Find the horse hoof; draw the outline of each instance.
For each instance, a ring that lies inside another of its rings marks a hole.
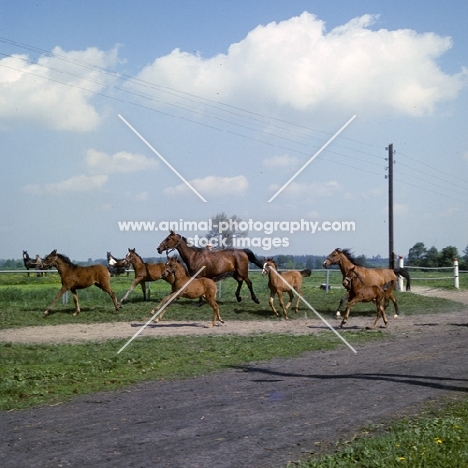
[[[337,318],[338,317],[342,315],[341,314],[338,310],[336,313]]]
[[[398,318],[399,316],[400,315],[396,314],[395,313],[394,318]]]
[[[240,302],[242,301],[242,297],[238,296],[237,297],[237,301]]]
[[[254,301],[256,304],[260,304],[260,300],[257,298],[255,298]]]
[[[43,314],[43,317],[47,317],[49,315],[49,311],[45,311]]]

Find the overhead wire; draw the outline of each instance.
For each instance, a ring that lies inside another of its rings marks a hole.
[[[168,116],[187,121],[215,130],[228,133],[239,137],[309,157],[312,149],[317,148],[331,135],[325,131],[310,128],[306,126],[220,102],[165,86],[161,86],[129,75],[123,74],[80,60],[0,37],[0,42],[5,43],[66,62],[76,66],[112,77],[114,81],[125,80],[124,84],[131,83],[143,89],[139,92],[120,85],[78,74],[69,70],[63,70],[38,63],[33,64],[51,72],[71,76],[106,89],[124,93],[131,98],[143,99],[155,104],[161,105],[200,116],[262,136],[261,138],[211,124],[179,114],[175,114],[134,100],[129,100],[107,93],[32,72],[8,66],[0,62],[0,66],[27,73],[40,78],[119,102],[129,104]],[[420,160],[399,152],[405,158],[436,172],[436,176],[399,160],[400,165],[412,171],[417,171],[419,176],[411,175],[400,170],[397,172],[441,189],[467,197],[468,193],[463,193],[453,187],[464,190],[468,185],[466,180],[440,170]],[[351,152],[360,154],[362,158],[329,149],[327,153],[375,166],[382,166],[382,154],[378,154],[347,145],[339,141],[347,141],[383,151],[375,144],[341,136],[335,146]],[[171,96],[181,100],[185,105],[148,94],[148,90]],[[375,175],[382,175],[357,166],[353,166],[329,157],[330,162],[346,166]],[[456,200],[462,201],[449,195],[403,181],[408,185]],[[421,173],[450,185],[445,187],[420,177]],[[309,151],[297,149],[286,145],[272,142],[271,139],[309,148]],[[32,65],[31,60],[16,56],[14,57]],[[13,57],[14,54],[0,53],[3,57]],[[465,185],[453,183],[454,177]],[[265,132],[265,126],[272,128],[270,132]],[[311,144],[310,139],[316,140],[316,145]],[[316,134],[323,134],[323,138],[316,136]],[[445,174],[450,180],[440,175]],[[279,130],[285,134],[278,134]],[[202,110],[198,109],[201,104]]]

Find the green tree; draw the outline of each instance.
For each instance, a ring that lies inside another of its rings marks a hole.
[[[453,264],[453,259],[459,257],[458,251],[456,247],[452,246],[448,246],[444,248],[443,248],[441,252],[439,253],[438,262],[438,266],[442,267],[447,266],[452,266]]]
[[[464,249],[463,254],[462,258],[461,256],[460,268],[464,270],[468,270],[468,246]]]
[[[408,262],[410,265],[417,266],[421,266],[424,261],[427,254],[427,250],[423,242],[417,242],[414,246],[409,249],[408,256]]]
[[[436,247],[432,246],[426,253],[422,262],[421,266],[430,267],[438,267],[439,265],[439,253]]]
[[[212,217],[212,229],[207,233],[206,237],[209,239],[219,239],[219,236],[221,236],[225,246],[230,247],[234,246],[234,239],[238,237],[244,237],[248,235],[248,230],[240,230],[239,225],[243,220],[236,215],[228,217],[225,212],[221,212]],[[225,224],[221,224],[222,232],[220,232],[220,223],[222,222]],[[227,229],[224,227],[227,225]]]

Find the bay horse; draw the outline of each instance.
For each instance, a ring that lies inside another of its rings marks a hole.
[[[166,266],[166,263],[146,263],[136,252],[135,248],[132,249],[128,248],[128,252],[125,258],[126,263],[132,265],[135,273],[135,278],[130,288],[122,298],[120,302],[122,304],[138,284],[140,284],[142,289],[144,302],[147,300],[146,289],[146,282],[163,279],[172,285],[174,283],[174,279],[170,276],[163,278],[162,274]],[[149,293],[148,298],[149,300]]]
[[[395,279],[381,286],[374,285],[370,286],[364,284],[362,278],[356,271],[356,267],[353,267],[348,270],[347,274],[342,283],[349,293],[348,301],[346,311],[340,327],[342,327],[347,321],[351,307],[360,302],[373,302],[376,304],[377,312],[377,316],[372,327],[374,330],[379,319],[381,316],[385,326],[389,323],[385,313],[385,309],[388,305],[390,296],[395,286]]]
[[[101,264],[97,264],[89,266],[80,266],[71,262],[69,258],[64,255],[58,253],[54,250],[44,258],[43,262],[45,267],[49,268],[55,265],[61,278],[62,287],[50,306],[44,311],[44,316],[47,316],[64,293],[69,290],[71,291],[75,305],[75,311],[73,316],[77,316],[80,310],[77,293],[77,289],[83,289],[93,285],[108,293],[114,304],[116,311],[120,308],[115,295],[110,285],[110,273],[106,267]]]
[[[331,252],[323,263],[323,267],[327,268],[332,265],[338,264],[344,280],[350,268],[355,267],[356,271],[360,276],[365,286],[382,286],[391,281],[396,281],[399,275],[406,279],[406,291],[410,291],[410,277],[408,271],[398,267],[393,270],[386,268],[367,268],[361,265],[354,257],[349,249],[345,249],[337,248]],[[398,305],[392,290],[389,294],[389,298],[393,303],[395,311],[395,318],[399,315]],[[348,291],[341,299],[335,315],[340,316],[341,308],[344,302],[348,301],[349,295]]]
[[[228,277],[232,277],[237,281],[238,285],[235,293],[238,303],[242,300],[240,292],[244,280],[247,284],[253,301],[258,304],[260,302],[255,294],[253,290],[252,283],[248,276],[249,262],[263,268],[262,262],[256,258],[253,252],[249,249],[238,249],[230,248],[219,250],[213,250],[196,247],[188,245],[187,239],[171,230],[169,235],[161,242],[157,249],[159,254],[165,251],[177,250],[188,269],[189,275],[194,275],[202,266],[206,266],[200,274],[204,277],[213,279],[215,282]]]
[[[211,327],[215,327],[217,321],[224,323],[220,316],[219,307],[216,301],[217,288],[216,284],[212,279],[204,277],[192,279],[188,274],[184,266],[178,261],[176,257],[171,257],[165,265],[165,269],[163,273],[163,277],[174,277],[175,291],[163,299],[151,312],[152,315],[160,308],[177,296],[191,299],[204,298],[213,309],[213,317]],[[157,322],[162,318],[167,309],[167,306],[155,320]],[[183,291],[178,294],[181,289]]]
[[[299,294],[294,311],[297,313],[299,307],[303,277],[309,277],[312,272],[308,269],[300,271],[295,270],[291,270],[283,272],[278,272],[276,263],[271,257],[265,260],[262,271],[263,276],[267,274],[269,275],[269,280],[268,285],[270,292],[269,304],[275,315],[279,317],[279,314],[274,306],[274,299],[275,295],[278,295],[279,303],[283,311],[283,316],[287,321],[289,318],[287,312],[293,301],[293,287]],[[285,307],[283,300],[283,292],[288,293],[289,297],[289,300]]]
[[[128,265],[126,259],[118,259],[114,257],[111,253],[112,252],[107,252],[107,256],[108,268],[112,276],[124,274]]]

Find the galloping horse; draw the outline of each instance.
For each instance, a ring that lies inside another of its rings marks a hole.
[[[267,258],[263,266],[262,275],[269,274],[269,280],[268,285],[270,292],[269,304],[276,316],[280,316],[279,315],[274,306],[274,298],[277,293],[279,301],[284,317],[288,321],[287,309],[291,306],[293,298],[293,287],[299,294],[295,308],[295,312],[298,313],[302,284],[302,278],[307,277],[311,275],[311,271],[308,269],[300,271],[295,270],[291,270],[284,272],[278,272],[276,262],[271,258]],[[287,292],[289,295],[289,300],[285,307],[283,300],[283,292]]]
[[[407,280],[406,289],[408,292],[410,289],[410,277],[407,271],[402,268],[389,269],[385,268],[366,268],[359,264],[352,254],[349,249],[342,249],[338,248],[333,250],[324,262],[322,267],[327,268],[332,265],[338,264],[344,279],[350,269],[354,267],[361,278],[364,285],[369,286],[382,286],[391,281],[396,281],[398,276],[402,276]],[[395,316],[399,316],[398,305],[392,290],[389,294],[389,299],[393,302],[395,310]],[[341,299],[336,314],[338,317],[340,314],[340,309],[344,302],[348,300],[349,291]]]
[[[126,268],[128,265],[126,259],[117,259],[110,253],[112,252],[107,252],[107,254],[108,268],[112,276],[123,274],[126,272]]]
[[[385,312],[385,308],[388,306],[390,294],[392,293],[396,282],[393,280],[381,286],[374,285],[370,286],[364,285],[362,278],[356,271],[356,267],[353,267],[348,270],[347,275],[343,280],[342,285],[348,290],[349,294],[348,302],[344,318],[340,326],[342,327],[347,321],[351,307],[360,302],[373,302],[376,304],[377,312],[377,316],[373,325],[371,328],[375,329],[378,321],[381,316],[386,327],[388,322]],[[383,307],[382,303],[383,301],[385,305]]]
[[[199,274],[205,277],[210,278],[216,281],[228,277],[232,277],[239,283],[235,294],[238,302],[241,301],[240,291],[244,281],[246,282],[250,291],[252,300],[258,304],[259,301],[253,290],[252,284],[248,276],[248,272],[249,262],[253,263],[262,269],[263,265],[255,256],[251,250],[247,249],[232,249],[212,250],[195,247],[190,247],[187,243],[187,239],[171,230],[169,235],[161,242],[157,249],[159,254],[165,251],[177,249],[183,261],[187,266],[189,274],[193,276],[203,265],[206,268]]]
[[[121,304],[126,300],[128,296],[139,283],[141,285],[144,301],[147,301],[146,292],[146,282],[151,281],[155,281],[162,279],[173,285],[174,279],[169,276],[165,278],[161,277],[166,266],[165,263],[145,263],[140,256],[136,253],[135,249],[129,249],[124,261],[132,265],[135,273],[135,278],[130,288],[120,301]]]
[[[110,285],[110,274],[107,268],[103,265],[99,264],[83,267],[72,263],[69,258],[54,251],[47,255],[43,261],[45,267],[50,268],[52,265],[56,267],[61,278],[62,287],[50,306],[43,312],[46,317],[60,298],[66,291],[70,290],[72,294],[75,305],[75,311],[73,315],[76,316],[80,311],[77,293],[77,289],[83,289],[93,285],[108,293],[114,304],[116,311],[120,308],[115,295]]]
[[[195,299],[203,297],[213,309],[212,327],[216,326],[216,321],[224,323],[220,316],[218,305],[216,301],[217,287],[215,282],[211,279],[204,277],[191,279],[183,265],[175,257],[169,258],[163,273],[163,277],[174,277],[175,291],[163,299],[151,312],[153,314],[161,307],[172,299],[177,295],[177,291],[184,290],[178,295],[181,297]],[[167,309],[166,307],[160,314],[155,321],[158,322],[163,316]]]

